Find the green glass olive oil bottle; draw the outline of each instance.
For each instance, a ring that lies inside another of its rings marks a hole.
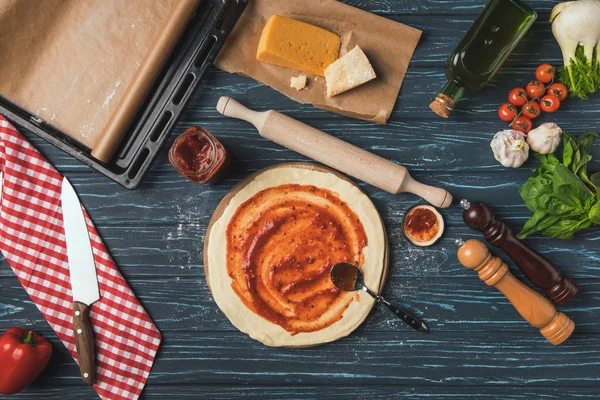
[[[445,72],[448,82],[429,107],[443,118],[448,118],[459,99],[465,91],[475,92],[486,86],[493,77],[536,19],[537,13],[520,0],[490,0],[453,52],[449,56]]]

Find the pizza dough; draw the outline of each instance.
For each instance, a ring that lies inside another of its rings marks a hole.
[[[342,293],[352,298],[338,321],[322,329],[310,332],[291,332],[255,313],[247,307],[232,287],[232,279],[227,272],[227,226],[241,205],[256,194],[266,189],[288,184],[312,185],[326,189],[337,194],[359,218],[367,237],[367,244],[362,250],[364,261],[362,268],[366,285],[374,290],[378,290],[383,284],[387,260],[385,231],[380,216],[369,198],[349,180],[343,179],[327,169],[314,166],[310,164],[284,164],[258,173],[232,190],[232,194],[226,197],[217,209],[207,232],[205,246],[205,267],[208,284],[218,306],[238,329],[268,346],[306,347],[329,342],[348,335],[362,323],[374,305],[374,300],[365,293]]]

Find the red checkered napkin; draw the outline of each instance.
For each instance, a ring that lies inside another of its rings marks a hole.
[[[3,172],[0,206],[0,249],[24,288],[76,361],[76,350],[72,327],[72,299],[61,205],[61,191],[62,177],[44,157],[5,119],[0,114],[0,168]],[[115,265],[87,213],[86,218],[93,249],[101,298],[90,307],[90,316],[95,338],[97,357],[97,380],[94,388],[102,399],[137,399],[145,385],[162,337],[151,319],[133,293]]]

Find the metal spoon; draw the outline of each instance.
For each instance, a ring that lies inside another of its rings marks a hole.
[[[383,303],[390,310],[408,325],[421,332],[429,332],[427,325],[422,321],[414,317],[404,310],[386,301],[383,297],[378,295],[369,289],[364,284],[362,273],[358,267],[350,263],[343,262],[333,265],[330,273],[331,279],[335,286],[342,290],[347,291],[363,290],[373,297],[377,303]]]

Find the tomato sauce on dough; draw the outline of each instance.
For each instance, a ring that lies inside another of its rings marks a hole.
[[[238,207],[227,227],[227,271],[232,280],[232,288],[246,306],[258,315],[280,326],[292,334],[316,331],[329,326],[341,319],[343,313],[357,294],[341,291],[332,284],[329,271],[337,262],[350,262],[360,266],[364,261],[363,249],[367,244],[367,237],[363,225],[355,212],[332,191],[309,185],[286,184],[260,191]]]

